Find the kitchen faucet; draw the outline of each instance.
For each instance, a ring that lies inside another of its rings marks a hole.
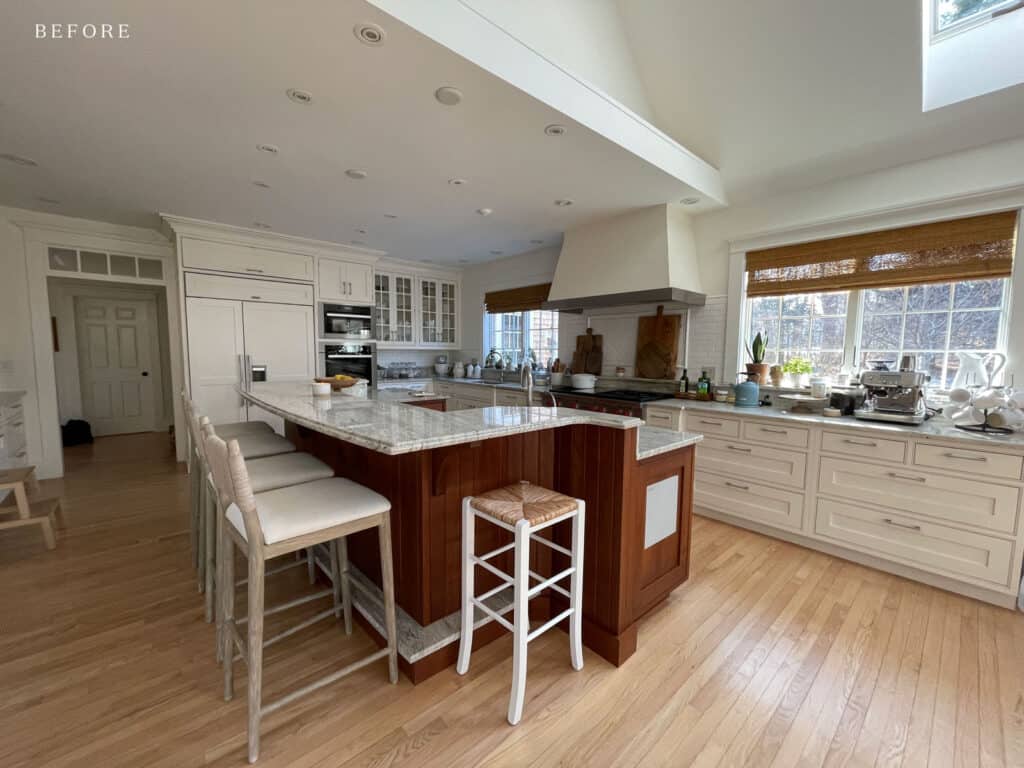
[[[527,408],[532,405],[534,381],[532,366],[528,363],[524,362],[521,367],[520,380],[520,385],[526,390],[527,398]]]

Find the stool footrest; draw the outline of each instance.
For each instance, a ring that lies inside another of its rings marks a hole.
[[[553,542],[543,537],[533,534],[532,533],[529,540],[543,544],[552,549],[562,554],[571,558],[573,552],[569,549]]]
[[[554,583],[571,575],[576,572],[576,567],[571,567],[529,588],[527,592],[527,598],[529,599],[533,597],[542,590],[547,587],[555,585]],[[530,575],[534,575],[532,571]]]
[[[515,542],[505,545],[483,555],[474,556],[479,560],[484,561],[489,560],[498,555],[511,550],[515,548]]]
[[[486,614],[490,620],[496,621],[508,630],[514,632],[514,626],[504,618],[501,614],[510,611],[515,607],[513,602],[499,611],[501,612],[496,612],[475,598],[474,597],[472,604]]]
[[[512,583],[505,583],[473,598],[479,601],[483,601],[505,590],[513,587]]]
[[[514,584],[514,578],[487,562],[486,562],[475,556],[471,556],[470,560],[471,564],[475,564],[481,566],[495,575],[503,581],[509,584]]]
[[[261,715],[267,715],[307,694],[311,693],[340,679],[380,659],[386,658],[390,652],[388,648],[384,648],[333,673],[325,676],[260,708]]]
[[[537,629],[528,633],[527,638],[528,643],[560,622],[573,614],[574,610],[570,607],[554,617]]]
[[[264,616],[270,616],[327,596],[333,597],[333,590],[329,589],[325,589],[311,594],[300,597],[264,610]],[[236,619],[236,623],[240,625],[247,623],[248,616]]]
[[[571,593],[566,589],[554,583],[548,583],[547,587],[561,594],[567,598],[571,598]],[[529,573],[531,577],[539,581],[544,581],[545,577],[542,576],[531,570]],[[561,578],[560,576],[555,578]]]

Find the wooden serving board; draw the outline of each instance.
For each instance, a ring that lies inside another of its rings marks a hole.
[[[640,378],[661,379],[675,379],[681,317],[677,315],[665,315],[663,306],[659,305],[654,316],[639,317],[638,322],[638,331],[635,375]]]
[[[585,334],[576,337],[576,348],[573,355],[571,369],[573,373],[587,373],[600,376],[603,362],[603,335],[593,334],[593,330],[588,328]]]

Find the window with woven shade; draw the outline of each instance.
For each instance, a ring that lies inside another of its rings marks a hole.
[[[901,286],[963,280],[1007,277],[1011,274],[1017,213],[1012,211],[915,226],[749,252],[746,257],[747,296],[767,296]]]

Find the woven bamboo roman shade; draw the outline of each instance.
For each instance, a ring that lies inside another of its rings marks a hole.
[[[486,310],[488,314],[529,311],[541,309],[542,303],[547,300],[551,285],[547,283],[505,290],[485,292],[485,298]]]
[[[1011,275],[1017,214],[1013,211],[966,218],[748,252],[746,258],[748,297],[844,290],[1003,277]]]

